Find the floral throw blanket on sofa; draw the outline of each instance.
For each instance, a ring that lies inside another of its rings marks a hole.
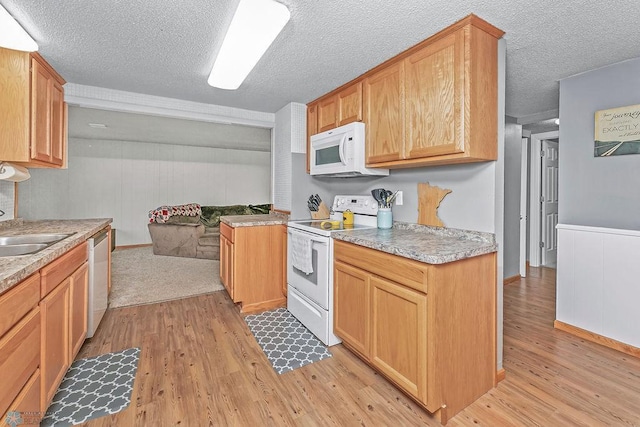
[[[172,206],[161,206],[153,210],[149,211],[149,223],[200,223],[209,228],[219,227],[220,220],[220,216],[263,214],[268,214],[271,208],[271,204],[251,205],[208,206],[202,206],[195,203]]]
[[[149,223],[164,223],[168,222],[172,216],[195,217],[193,218],[197,221],[202,212],[201,206],[198,204],[193,203],[189,204],[172,206],[161,206],[153,210],[149,211]]]

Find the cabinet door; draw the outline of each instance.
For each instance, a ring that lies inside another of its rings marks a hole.
[[[58,82],[51,80],[51,143],[51,156],[50,163],[57,165],[62,166],[64,157],[65,137],[65,108],[63,87]]]
[[[402,159],[404,142],[404,62],[400,61],[387,67],[364,80],[363,86],[364,120],[367,126],[366,135],[366,163],[371,164]]]
[[[416,158],[464,152],[464,78],[464,31],[460,30],[428,46],[405,59],[406,79],[406,145],[405,158]]]
[[[307,110],[307,136],[306,159],[306,172],[310,174],[310,139],[311,135],[318,133],[317,116],[317,104],[316,103],[312,104],[309,104]]]
[[[338,126],[337,103],[337,96],[332,96],[322,100],[318,102],[317,109],[317,120],[318,132],[321,132],[335,128]]]
[[[87,331],[88,301],[88,263],[85,263],[72,274],[70,284],[70,321],[69,325],[70,329],[70,349],[69,360],[72,361],[78,353],[86,337]]]
[[[370,275],[364,271],[339,262],[334,262],[334,333],[354,349],[366,357],[370,355]]]
[[[338,110],[338,127],[356,121],[362,121],[362,82],[360,81],[348,87],[337,94]]]
[[[69,294],[71,278],[67,278],[44,298],[41,302],[41,328],[42,332],[41,341],[41,357],[42,407],[47,407],[54,395],[60,382],[70,365],[69,336]]]
[[[31,105],[31,159],[49,162],[51,161],[51,114],[51,91],[50,76],[47,70],[36,60],[32,60],[32,82]]]
[[[427,301],[426,295],[374,276],[371,280],[371,308],[372,326],[371,361],[373,365],[395,382],[399,386],[425,404],[427,399]]]
[[[229,249],[230,244],[229,240],[222,235],[220,235],[220,278],[228,293],[233,298],[232,292],[230,287],[229,274],[229,260],[230,256]]]
[[[227,255],[226,264],[226,277],[227,289],[231,297],[235,302],[235,285],[234,280],[235,276],[234,271],[234,257],[235,253],[234,248],[234,243],[228,240],[226,242],[226,251]]]

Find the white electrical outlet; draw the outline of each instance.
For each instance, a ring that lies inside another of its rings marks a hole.
[[[403,205],[403,193],[402,191],[398,191],[398,192],[395,199],[395,204],[398,205]]]

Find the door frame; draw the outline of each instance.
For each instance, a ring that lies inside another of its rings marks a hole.
[[[520,233],[519,256],[519,272],[521,277],[526,277],[527,273],[526,269],[527,249],[527,225],[528,221],[527,202],[528,176],[529,150],[529,136],[523,136],[521,140],[521,169],[520,202],[520,220],[519,227]]]
[[[530,224],[529,247],[529,262],[532,267],[540,267],[542,255],[540,244],[541,240],[541,204],[540,200],[541,194],[541,181],[542,167],[541,162],[542,140],[559,138],[559,131],[552,131],[543,133],[531,134],[530,161],[531,170],[530,189],[530,209],[529,216]]]

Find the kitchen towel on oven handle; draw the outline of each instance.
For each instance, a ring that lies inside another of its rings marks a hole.
[[[310,237],[294,232],[290,232],[291,260],[293,267],[308,275],[313,273],[312,256],[312,247],[313,241]]]

